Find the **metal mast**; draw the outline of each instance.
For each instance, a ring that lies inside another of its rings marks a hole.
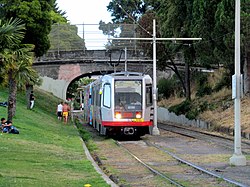
[[[232,96],[234,100],[235,105],[234,106],[235,117],[234,138],[234,153],[233,155],[230,159],[230,164],[238,166],[242,166],[246,165],[246,160],[245,156],[242,155],[241,148],[241,125],[240,127],[241,119],[240,112],[241,108],[240,103],[242,92],[242,82],[240,68],[240,0],[236,0],[235,5],[235,74],[233,75],[232,82]]]

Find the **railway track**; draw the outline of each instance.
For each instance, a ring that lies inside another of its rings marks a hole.
[[[201,143],[206,141],[204,137],[200,136],[200,139],[194,134],[185,135],[188,130],[178,130],[183,132],[170,132],[161,125],[157,126],[161,129],[161,136],[152,136],[150,135],[144,136],[139,140],[130,140],[128,141],[114,140],[104,136],[100,136],[93,128],[87,125],[84,125],[84,129],[89,131],[93,140],[98,148],[97,150],[91,152],[94,159],[109,178],[115,182],[119,186],[130,186],[137,187],[141,186],[145,187],[192,186],[192,187],[199,186],[209,187],[212,186],[247,186],[250,181],[241,180],[241,178],[236,178],[226,175],[218,175],[223,169],[219,168],[218,172],[209,167],[220,159],[220,157],[214,156],[213,160],[207,162],[206,159],[207,155],[216,153],[210,148],[207,148],[206,145],[211,145],[216,148],[217,142]],[[220,148],[217,152],[228,149],[225,153],[226,155],[232,151],[227,148]],[[172,128],[176,131],[178,128]],[[205,149],[207,152],[202,153]],[[224,157],[224,151],[222,155]],[[203,147],[204,149],[200,151]]]
[[[232,137],[229,137],[225,135],[224,136],[207,132],[200,130],[195,129],[177,125],[175,124],[170,123],[166,124],[159,124],[158,127],[163,130],[169,131],[180,135],[196,139],[201,140],[218,145],[227,149],[232,150],[234,149],[234,141]],[[248,140],[242,140],[242,145],[241,143],[242,149],[242,153],[249,155],[250,155],[250,141]]]
[[[129,148],[127,148],[124,144],[124,143],[117,141],[116,144],[122,147],[135,159],[141,164],[144,166],[150,171],[154,174],[159,176],[164,179],[171,184],[172,184],[179,187],[183,187],[184,186],[180,183],[176,181],[178,180],[173,179],[162,172],[156,169],[155,169],[151,166],[145,162],[137,156],[130,151]]]
[[[145,142],[145,146],[154,147],[156,155],[149,159],[148,160],[148,156],[146,156],[144,151],[135,143],[131,142],[121,142],[117,141],[117,144],[122,147],[135,159],[149,170],[155,175],[157,175],[165,180],[171,184],[178,187],[183,186],[238,186],[245,187],[245,185],[233,180],[229,179],[207,170],[190,162],[178,157],[178,156],[173,153],[147,141],[140,141]],[[160,163],[156,161],[160,158],[156,158],[160,155],[159,151],[164,152],[166,155],[171,157],[173,159],[167,159]],[[175,166],[175,172],[169,170],[161,166],[163,165],[167,166],[170,161],[172,164],[171,168]],[[141,156],[142,151],[144,154]],[[177,175],[177,170],[179,172]],[[188,177],[186,176],[188,172]],[[154,159],[154,161],[151,160]],[[185,170],[182,169],[185,168]]]

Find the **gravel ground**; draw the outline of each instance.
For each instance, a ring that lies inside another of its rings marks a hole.
[[[237,181],[245,186],[250,186],[250,155],[247,156],[247,166],[230,166],[229,160],[233,153],[232,151],[207,142],[185,137],[164,131],[160,131],[160,136],[145,135],[142,139],[152,142],[173,152],[182,158],[214,172],[221,176]],[[92,155],[102,169],[103,169],[107,176],[120,186],[141,186],[145,187],[158,186],[171,186],[173,185],[166,184],[145,169],[137,163],[123,151],[115,146],[114,147],[114,142],[105,140],[105,138],[98,138],[98,133],[95,133],[95,130],[87,125],[84,125],[84,128],[93,133],[93,138],[98,148],[94,155]],[[140,141],[135,141],[130,143],[140,144]],[[198,184],[195,186],[207,186],[203,184]],[[137,175],[140,170],[141,176]],[[131,167],[132,165],[137,167]]]
[[[182,158],[194,163],[219,175],[236,181],[246,186],[250,186],[250,155],[245,155],[247,159],[247,166],[231,166],[229,160],[233,154],[232,150],[229,150],[223,147],[218,146],[214,144],[190,138],[183,138],[183,136],[178,135],[162,131],[160,136],[153,136],[147,135],[149,139],[157,144],[168,149],[172,150]]]

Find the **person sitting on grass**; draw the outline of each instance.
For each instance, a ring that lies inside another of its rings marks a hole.
[[[13,126],[11,121],[4,119],[6,118],[1,118],[1,127],[2,125],[1,129],[2,127],[2,132],[5,133],[10,133],[19,134],[19,131]]]

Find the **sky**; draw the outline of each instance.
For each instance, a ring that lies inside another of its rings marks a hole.
[[[91,24],[98,24],[100,20],[101,20],[107,23],[111,21],[111,16],[110,12],[107,11],[107,7],[110,1],[111,0],[59,0],[55,1],[57,2],[59,9],[66,12],[66,16],[70,23],[73,24],[79,24],[78,27],[78,31],[79,36],[83,37],[83,34],[85,39],[87,49],[94,49],[103,48],[104,43],[102,42],[98,42],[97,44],[96,40],[103,40],[108,37],[104,37],[98,29],[98,25],[88,25]],[[84,25],[84,34],[83,31],[83,23]]]

